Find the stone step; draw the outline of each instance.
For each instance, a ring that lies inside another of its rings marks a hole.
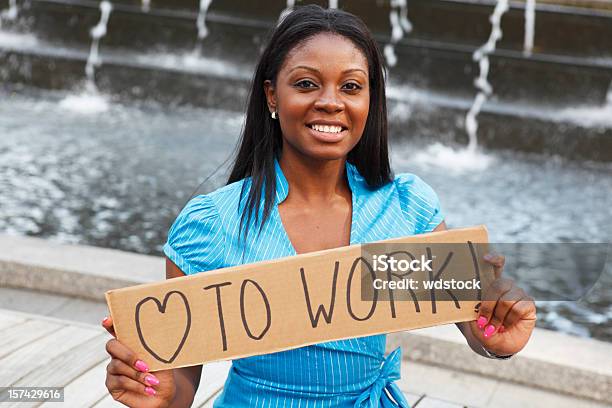
[[[612,78],[612,58],[604,58],[600,52],[594,57],[538,52],[526,58],[518,47],[502,45],[491,58],[490,81],[499,99],[516,102],[535,101],[539,104],[562,106],[576,104],[603,104]],[[434,35],[410,35],[397,44],[398,65],[390,70],[391,78],[398,82],[408,82],[436,91],[465,96],[474,94],[474,79],[479,73],[478,65],[472,60],[472,53],[488,36],[488,30],[483,30],[484,36],[473,41],[461,42],[461,36],[453,31],[452,26],[440,21],[441,32]],[[106,60],[104,53],[123,54],[127,64],[145,53],[150,59],[163,60],[178,54],[187,55],[195,50],[197,33],[195,22],[196,15],[193,11],[162,9],[145,13],[136,5],[117,4],[110,18],[106,35],[101,41],[102,60]],[[87,52],[90,44],[89,30],[97,23],[100,14],[96,2],[45,0],[34,0],[20,12],[25,25],[21,30],[30,33],[45,43],[45,47],[66,48],[72,51]],[[252,72],[253,62],[257,60],[264,39],[273,22],[265,20],[213,8],[207,18],[209,33],[200,48],[205,57],[222,60],[248,73]],[[597,33],[596,38],[612,38],[612,33]],[[381,46],[388,40],[386,33],[378,36]],[[458,7],[456,2],[446,1],[444,7]],[[583,50],[588,48],[589,41],[580,39]],[[612,29],[612,16],[603,25]],[[596,16],[588,23],[594,26],[600,16]],[[423,21],[437,21],[431,15]],[[462,22],[462,26],[476,26]]]
[[[541,53],[599,57],[603,54],[612,55],[612,7],[587,8],[579,7],[569,1],[564,4],[537,1],[536,6],[536,20],[534,44],[534,52]],[[427,40],[477,46],[488,40],[491,29],[489,18],[496,2],[492,0],[410,0],[408,16],[414,29],[407,36],[416,40]],[[231,20],[242,20],[245,25],[271,27],[278,19],[281,12],[286,6],[286,2],[281,0],[268,0],[264,2],[245,2],[238,0],[212,1],[207,18],[208,23]],[[132,14],[132,19],[139,20],[162,18],[168,20],[184,19],[190,22],[191,30],[196,30],[195,24],[198,8],[198,0],[152,1],[148,11],[143,10],[142,2],[131,0],[113,1],[114,14]],[[347,0],[338,2],[340,7],[361,17],[372,31],[387,41],[391,31],[389,16],[391,8],[389,0],[377,1],[375,5],[369,0]],[[97,9],[99,2],[88,0],[34,0],[25,4],[22,12],[27,16],[31,13],[50,14],[56,11],[79,14],[79,18],[73,18],[72,25],[85,24],[90,27],[96,23],[96,17],[78,9]],[[503,37],[499,43],[499,48],[522,51],[524,41],[524,2],[510,2],[510,8],[502,20]],[[142,33],[148,38],[167,35],[164,30],[150,31],[142,29]],[[309,1],[297,0],[296,5],[315,3],[327,7],[327,0]],[[135,28],[147,23],[140,21]],[[60,32],[62,27],[52,27]]]

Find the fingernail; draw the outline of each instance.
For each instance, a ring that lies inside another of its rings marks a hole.
[[[149,368],[145,362],[141,360],[137,360],[135,364],[134,365],[136,369],[142,372],[148,372],[149,370]]]
[[[489,254],[487,254],[482,257],[486,260],[490,260],[493,259],[493,255]]]
[[[494,326],[490,324],[486,326],[484,330],[484,337],[486,338],[490,337],[494,334],[495,330],[495,326]]]
[[[486,324],[487,324],[488,320],[485,316],[480,316],[477,321],[478,327],[481,329],[483,329]]]
[[[102,321],[103,324],[106,324],[108,322],[109,318],[107,315]]]
[[[156,393],[156,392],[153,388],[149,387],[145,387],[145,393],[146,393],[151,396],[155,395]]]
[[[156,377],[150,374],[145,377],[145,381],[149,384],[155,386],[159,385],[160,382],[159,381]]]
[[[498,330],[499,333],[503,333],[505,331],[505,327],[502,325],[501,325]]]

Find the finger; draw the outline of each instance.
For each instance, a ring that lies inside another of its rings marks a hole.
[[[102,325],[112,336],[116,338],[116,333],[115,335],[114,327],[112,319],[112,317],[108,316],[102,320]]]
[[[132,367],[141,372],[148,372],[149,368],[147,364],[143,361],[137,358],[136,354],[130,349],[116,339],[110,339],[106,344],[106,349],[109,355],[122,361],[128,365]]]
[[[109,392],[114,395],[117,394],[121,395],[125,391],[148,395],[155,395],[156,391],[152,387],[146,386],[141,383],[130,378],[122,375],[114,375],[108,374],[106,381],[106,386]]]
[[[515,283],[510,279],[499,278],[495,280],[483,291],[483,295],[479,311],[479,317],[477,321],[478,326],[482,331],[486,327],[492,318],[497,301],[507,292],[511,290]]]
[[[502,327],[502,324],[506,328],[510,327],[505,323],[506,316],[514,305],[522,298],[526,297],[526,293],[520,288],[514,285],[510,290],[506,292],[499,298],[497,302],[491,319],[489,324],[494,326],[496,330]]]
[[[132,379],[141,383],[146,386],[156,386],[160,384],[159,380],[156,376],[152,374],[139,371],[120,360],[113,358],[107,367],[107,373],[114,375],[120,375],[128,377]]]
[[[483,256],[484,260],[492,265],[494,269],[494,274],[496,279],[501,277],[505,263],[505,257],[502,255],[494,253],[488,253]]]
[[[531,320],[535,321],[537,319],[536,312],[535,303],[532,297],[526,296],[514,304],[505,317],[503,325],[507,328],[515,324],[521,320]]]

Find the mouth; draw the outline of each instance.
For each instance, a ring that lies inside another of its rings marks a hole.
[[[321,142],[328,143],[335,143],[340,141],[344,138],[347,133],[348,128],[344,126],[334,125],[308,124],[305,126],[310,130],[310,134],[316,139]]]
[[[344,131],[348,130],[348,128],[344,126],[337,125],[333,125],[311,124],[307,124],[306,126],[311,129],[315,131],[320,133],[324,133],[333,135],[334,134],[338,134]]]

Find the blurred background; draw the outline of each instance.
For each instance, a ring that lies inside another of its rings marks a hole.
[[[393,170],[418,174],[438,192],[449,228],[486,223],[491,242],[522,243],[609,243],[612,208],[612,0],[487,1],[483,0],[338,0],[334,1],[144,0],[95,1],[91,0],[0,0],[0,234],[37,237],[56,243],[81,244],[159,256],[172,221],[190,198],[225,185],[230,158],[243,123],[246,98],[254,66],[271,28],[293,7],[311,3],[344,9],[362,17],[378,40],[388,65],[387,89]],[[597,283],[585,289],[579,301],[540,302],[538,326],[570,334],[612,342],[612,272],[609,265]]]

